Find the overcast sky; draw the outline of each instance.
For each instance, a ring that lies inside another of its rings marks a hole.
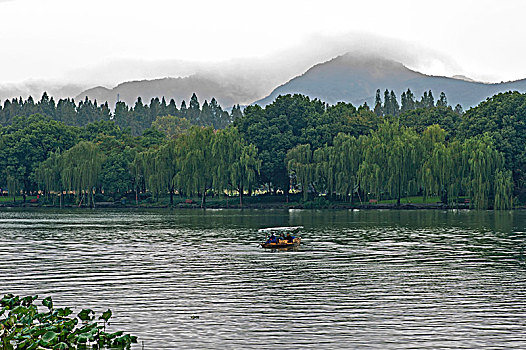
[[[526,27],[524,23],[526,1],[503,0],[499,1],[395,1],[275,0],[257,1],[238,0],[150,1],[98,0],[85,1],[67,0],[0,0],[0,84],[43,79],[69,82],[79,79],[109,83],[110,67],[122,66],[121,62],[129,62],[130,67],[142,61],[142,67],[128,72],[122,67],[112,80],[145,78],[177,74],[177,69],[169,70],[170,62],[216,62],[245,59],[266,59],[287,62],[317,60],[352,49],[388,51],[395,56],[399,47],[398,57],[408,65],[425,73],[443,75],[463,74],[476,79],[495,82],[526,78]],[[158,64],[158,68],[144,72],[144,66]],[[93,74],[100,67],[100,74]]]

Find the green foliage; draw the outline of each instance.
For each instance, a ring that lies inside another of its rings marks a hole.
[[[358,171],[361,186],[369,192],[376,193],[379,197],[382,192],[387,192],[396,197],[399,205],[402,196],[406,196],[418,192],[417,172],[421,165],[422,161],[422,144],[417,133],[413,130],[401,126],[397,123],[391,123],[387,122],[380,126],[377,131],[373,131],[368,138],[364,140],[364,160]]]
[[[521,94],[517,92],[508,92],[495,95],[473,108],[464,113],[460,127],[459,133],[462,138],[466,139],[486,133],[493,139],[496,149],[504,155],[506,169],[511,170],[513,175],[515,186],[517,188],[526,182],[526,94]]]
[[[322,197],[317,197],[310,201],[304,201],[303,205],[303,208],[308,209],[325,209],[330,208],[330,203],[326,198]]]
[[[314,164],[312,158],[313,157],[311,147],[311,146],[307,144],[305,145],[298,145],[287,152],[286,161],[288,170],[296,180],[296,182],[302,186],[303,196],[304,201],[308,200],[309,185],[311,185],[314,179]]]
[[[85,309],[78,313],[77,317],[68,317],[74,312],[69,308],[53,308],[53,303],[50,296],[41,301],[48,311],[39,312],[37,305],[33,304],[37,296],[20,297],[9,294],[0,299],[0,342],[1,348],[6,350],[23,349],[80,349],[89,346],[96,348],[129,348],[132,343],[137,343],[137,338],[121,331],[110,333],[106,333],[106,325],[113,314],[108,310],[99,317],[105,324],[101,325],[94,321],[94,311],[90,309]]]
[[[219,190],[230,189],[234,189],[239,192],[240,206],[243,206],[243,195],[246,188],[251,192],[251,188],[256,184],[256,178],[260,171],[261,165],[261,161],[257,155],[257,148],[252,144],[248,144],[239,134],[237,129],[233,127],[229,127],[216,133],[213,144],[213,157],[217,160],[215,175],[213,181],[213,187]]]
[[[88,200],[92,202],[93,194],[93,189],[96,187],[104,157],[97,145],[86,141],[82,141],[62,154],[63,158],[61,172],[62,183],[66,190],[73,191],[79,195],[84,192],[87,196]]]
[[[98,144],[104,154],[104,156],[97,182],[100,186],[104,193],[113,194],[119,193],[124,194],[133,189],[133,178],[129,168],[131,163],[135,157],[136,149],[127,146],[122,142],[109,138]],[[111,147],[107,144],[111,142]]]
[[[378,118],[373,112],[365,108],[357,109],[350,104],[340,103],[330,107],[318,100],[310,100],[307,96],[297,95],[285,95],[278,98],[264,109],[258,106],[250,106],[246,108],[244,117],[237,119],[235,124],[247,142],[253,142],[259,151],[259,155],[262,161],[261,171],[259,179],[259,184],[271,184],[273,188],[288,191],[289,185],[286,157],[288,151],[301,144],[309,144],[312,149],[317,149],[326,144],[331,145],[335,136],[340,132],[344,132],[356,135],[368,132],[377,126]]]
[[[169,138],[175,138],[184,133],[191,127],[191,123],[187,119],[169,115],[166,116],[161,116],[157,117],[155,121],[152,123],[152,127],[162,132]]]
[[[327,167],[329,182],[329,187],[332,193],[336,193],[346,198],[350,195],[353,196],[359,184],[358,172],[360,166],[363,161],[363,151],[365,136],[358,138],[341,133],[334,139],[334,147],[330,150],[329,163]]]
[[[207,128],[193,127],[188,134],[181,136],[181,149],[185,151],[180,158],[180,171],[177,176],[177,182],[186,193],[195,194],[200,193],[202,197],[202,202],[201,206],[204,207],[206,200],[206,191],[212,187],[214,176],[214,169],[218,160],[213,157],[213,143],[215,134],[212,128]]]
[[[141,145],[145,148],[153,147],[161,145],[165,140],[166,139],[166,135],[157,129],[155,128],[150,128],[145,130],[141,139]]]
[[[47,160],[41,163],[36,171],[36,178],[46,191],[52,191],[61,192],[65,190],[69,191],[73,191],[79,196],[83,193],[87,198],[88,205],[94,204],[93,197],[93,189],[97,186],[98,181],[105,158],[98,145],[87,141],[82,141],[61,154],[56,153],[51,155]]]
[[[383,103],[378,90],[374,112],[365,104],[358,108],[346,103],[331,105],[299,95],[281,96],[264,108],[249,105],[243,114],[237,105],[229,116],[214,99],[201,105],[194,93],[187,109],[184,100],[178,110],[173,99],[168,105],[164,99],[153,98],[148,106],[139,98],[132,109],[119,101],[112,119],[104,107],[85,99],[77,107],[72,100],[60,100],[58,104],[46,95],[36,104],[32,99],[6,102],[0,116],[9,114],[7,126],[0,129],[0,187],[8,189],[13,199],[22,192],[26,195],[44,191],[48,202],[54,193],[67,193],[69,200],[94,205],[94,197],[139,198],[147,195],[152,205],[168,192],[172,206],[174,195],[200,195],[203,207],[209,194],[239,194],[240,206],[245,195],[264,188],[275,194],[280,189],[286,194],[292,186],[303,191],[304,202],[312,194],[353,201],[356,196],[398,200],[406,196],[439,196],[444,203],[455,205],[460,198],[468,197],[473,208],[509,209],[516,199],[526,198],[526,134],[525,125],[526,95],[515,93],[498,94],[465,113],[459,108],[452,110],[444,93],[435,104],[432,91],[426,91],[418,102],[410,90],[403,93],[400,107],[393,91],[386,90]],[[13,112],[46,111],[55,118],[74,123],[79,108],[84,122],[93,121],[82,128],[67,126],[46,116],[12,117]],[[229,124],[235,115],[235,126],[217,130]]]
[[[433,108],[421,108],[409,110],[400,115],[400,123],[407,127],[414,128],[417,132],[421,133],[428,127],[435,124],[439,125],[446,131],[448,138],[454,138],[455,137],[461,121],[461,116],[450,108],[443,106]]]
[[[11,125],[0,129],[0,183],[7,183],[11,194],[21,190],[28,192],[37,189],[35,170],[41,162],[45,161],[52,153],[70,148],[76,143],[77,137],[75,128],[66,126],[62,123],[53,120],[49,117],[36,114],[27,118],[21,117],[14,118]]]
[[[510,172],[505,172],[503,168],[504,164],[504,159],[502,154],[495,149],[493,141],[487,132],[482,136],[472,138],[467,140],[464,146],[463,154],[469,167],[469,176],[467,180],[467,191],[473,199],[473,206],[478,209],[485,209],[489,207],[491,198],[494,198],[495,204],[498,204],[497,209],[504,209],[508,207],[505,203],[511,203],[511,192],[508,184],[512,180],[505,175],[510,175]],[[500,190],[497,194],[495,189]],[[496,176],[498,176],[498,180],[496,183]]]
[[[185,102],[182,102],[180,111],[172,98],[167,106],[164,96],[161,101],[157,98],[152,98],[149,104],[144,104],[140,96],[131,108],[123,102],[117,102],[113,115],[107,103],[99,105],[96,101],[91,101],[87,97],[77,104],[71,99],[61,99],[57,103],[44,92],[41,100],[36,104],[31,96],[27,100],[19,99],[5,100],[4,107],[0,106],[0,125],[6,126],[14,123],[17,116],[26,118],[34,114],[40,114],[68,125],[83,127],[91,124],[91,129],[105,128],[107,135],[118,136],[114,133],[110,133],[111,125],[136,136],[140,135],[152,126],[157,117],[171,115],[176,117],[185,118],[188,112]],[[242,115],[239,106],[234,107],[231,114],[223,110],[214,97],[209,103],[205,101],[201,110],[197,97],[194,93],[190,103],[191,107],[187,116],[192,118],[192,124],[206,126],[212,126],[217,129],[224,128],[232,123],[233,119]],[[81,137],[85,140],[93,140],[93,133],[98,134],[100,130],[91,130],[87,127]]]

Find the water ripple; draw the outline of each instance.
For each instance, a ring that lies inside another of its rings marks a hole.
[[[52,295],[57,306],[90,307],[100,312],[110,306],[115,319],[111,326],[138,335],[145,349],[324,349],[357,348],[380,349],[451,349],[496,348],[521,349],[526,347],[526,278],[524,250],[526,213],[411,211],[217,211],[82,211],[30,211],[0,210],[0,293]],[[296,251],[266,251],[258,247],[258,227],[304,225],[302,246]]]

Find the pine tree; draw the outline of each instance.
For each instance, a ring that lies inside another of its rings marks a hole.
[[[200,119],[199,121],[200,113],[200,104],[198,99],[195,93],[193,93],[191,98],[190,100],[189,107],[186,113],[186,119],[187,119],[193,124],[200,125]]]
[[[198,120],[199,120],[198,125],[205,126],[213,126],[213,119],[212,110],[207,100],[205,100],[202,106]]]
[[[427,107],[430,108],[434,107],[435,105],[434,98],[431,90],[429,90],[428,95],[428,100]]]
[[[165,115],[167,115],[178,116],[179,112],[179,111],[177,108],[176,103],[174,99],[171,99],[166,109],[166,111]]]
[[[230,117],[232,121],[234,121],[238,119],[243,117],[243,114],[240,108],[239,104],[237,105],[236,105],[232,108],[231,115]]]
[[[391,90],[390,94],[391,112],[393,116],[398,116],[400,111],[400,108],[398,103],[397,98],[393,90]]]
[[[386,89],[384,93],[384,99],[383,114],[386,115],[393,115],[392,112],[392,107],[390,98],[390,94],[388,90]]]
[[[441,92],[440,97],[436,104],[437,107],[447,107],[448,105],[447,98],[444,92]]]
[[[404,93],[402,95],[402,100],[401,111],[402,113],[410,110],[414,110],[416,107],[416,103],[414,97],[414,95],[410,89],[409,89]]]
[[[187,108],[185,100],[184,99],[181,103],[180,109],[179,112],[179,117],[183,118],[188,119],[187,116]]]
[[[380,89],[377,89],[375,99],[375,103],[374,112],[378,117],[383,115],[382,104],[382,102],[380,94]]]
[[[168,115],[167,110],[167,105],[165,97],[163,96],[161,101],[159,113],[159,116],[163,116]]]

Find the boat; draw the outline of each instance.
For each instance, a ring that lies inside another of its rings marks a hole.
[[[295,247],[299,246],[301,242],[301,237],[293,235],[297,234],[303,227],[301,226],[296,226],[292,227],[274,227],[259,229],[258,232],[265,233],[267,238],[273,234],[277,236],[281,234],[290,234],[294,237],[291,243],[286,239],[280,239],[278,238],[277,242],[269,243],[268,239],[260,244],[262,248],[277,249],[283,249]]]

